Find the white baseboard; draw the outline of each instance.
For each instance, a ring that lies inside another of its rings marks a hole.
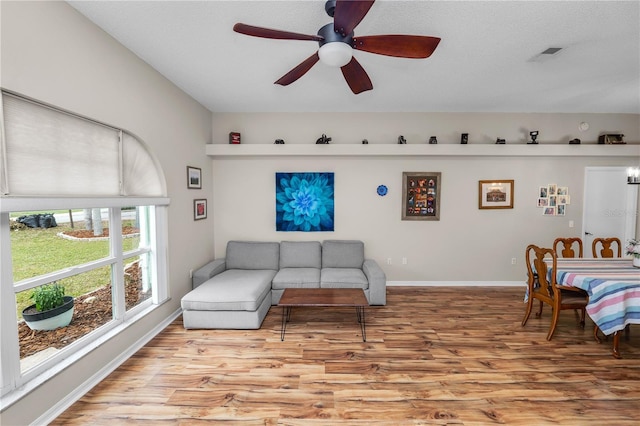
[[[496,286],[503,287],[520,286],[525,287],[526,283],[523,281],[387,281],[386,285],[389,287],[404,286],[430,286],[453,287],[481,287]]]
[[[67,395],[32,423],[34,425],[49,424],[73,404],[77,401],[133,355],[182,314],[182,309],[179,308],[161,323],[157,325],[116,358],[106,365],[73,391]]]

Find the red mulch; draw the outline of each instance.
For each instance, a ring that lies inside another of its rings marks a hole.
[[[109,237],[109,229],[105,228],[102,234],[97,236],[94,235],[93,230],[76,229],[64,231],[63,234],[78,238],[86,238]],[[134,227],[124,226],[122,229],[122,234],[125,235],[139,233],[139,229]]]
[[[30,329],[23,320],[19,321],[18,326],[21,359],[50,347],[61,349],[94,330],[112,320],[112,306],[111,285],[107,285],[92,292],[75,298],[74,303],[74,313],[71,323],[65,327],[50,331],[35,331]],[[126,308],[129,309],[150,297],[151,293],[142,293],[141,271],[137,262],[125,270],[125,290]],[[93,231],[73,230],[64,233],[81,238],[94,238]],[[127,233],[123,227],[123,234],[138,232],[137,228],[130,228]]]

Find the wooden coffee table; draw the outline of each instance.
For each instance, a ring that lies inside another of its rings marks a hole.
[[[287,322],[290,320],[292,307],[355,307],[357,319],[361,326],[363,342],[366,341],[365,307],[368,306],[368,302],[362,289],[344,288],[286,288],[278,304],[283,308],[282,314],[281,341],[284,340]]]

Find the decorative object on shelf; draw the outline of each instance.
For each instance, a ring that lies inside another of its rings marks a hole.
[[[441,172],[403,172],[403,183],[402,220],[439,220],[440,216]]]
[[[29,306],[23,310],[22,314],[25,321],[32,330],[52,330],[69,325],[72,319],[74,311],[74,298],[71,296],[64,296],[65,288],[54,281],[52,285],[43,285],[34,289],[31,298],[35,300],[35,304]]]
[[[627,169],[627,183],[630,184],[640,184],[640,168],[636,167],[637,168],[631,168],[631,167]]]
[[[514,204],[514,180],[480,180],[478,193],[479,195],[479,209],[512,209]]]
[[[431,136],[429,139],[428,143],[431,144],[435,144],[439,143],[437,141],[437,137],[435,136]]]
[[[285,141],[282,139],[276,139],[274,143],[275,144],[285,144]]]
[[[536,140],[539,134],[539,131],[535,130],[537,131],[531,131],[529,132],[531,139],[531,141],[526,144],[538,144],[538,142]]]
[[[506,144],[506,139],[498,138],[497,137],[496,144]]]
[[[385,185],[379,185],[377,188],[377,194],[380,196],[384,196],[387,194],[388,190],[387,186]]]
[[[207,215],[207,200],[205,199],[195,199],[194,202],[194,220],[197,220],[206,219]]]
[[[241,142],[241,134],[238,132],[232,132],[230,133],[229,134],[229,144],[240,144]]]
[[[626,248],[626,254],[633,256],[633,266],[639,268],[640,268],[640,240],[634,239],[629,239]]]
[[[407,143],[405,138],[403,137],[405,136],[400,135],[398,138],[398,144],[405,144]]]
[[[559,186],[555,184],[547,184],[549,185],[539,187],[539,191],[537,201],[537,207],[542,208],[543,209],[542,214],[546,216],[564,216],[566,213],[566,209],[570,202],[569,187]]]
[[[586,122],[582,122],[578,125],[578,129],[583,132],[589,130],[590,127],[588,123]]]
[[[188,189],[202,189],[201,174],[201,169],[196,167],[187,166],[187,183]]]
[[[326,134],[322,134],[322,136],[316,140],[316,144],[329,144],[329,143],[332,139],[331,137],[327,137],[327,135]]]
[[[276,182],[275,188],[276,214],[276,231],[286,231],[315,232],[334,231],[334,173],[328,172],[288,173],[277,172],[275,176]]]
[[[577,138],[575,138],[571,140],[570,139],[569,144],[581,144],[581,140]]]
[[[598,144],[626,144],[623,139],[624,139],[624,134],[604,134],[599,136],[598,140]]]
[[[462,133],[461,135],[461,139],[460,143],[463,144],[468,144],[468,138],[469,134],[467,133]]]
[[[368,144],[368,140],[367,139],[363,139],[362,142],[362,144]]]

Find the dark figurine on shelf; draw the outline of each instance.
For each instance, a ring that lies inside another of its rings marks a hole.
[[[506,139],[497,138],[496,143],[497,144],[506,144]]]
[[[529,132],[531,139],[531,141],[527,143],[530,144],[538,144],[538,142],[536,140],[538,136],[539,132],[540,131],[532,131],[530,132]]]
[[[398,144],[405,144],[407,143],[405,138],[403,137],[405,136],[400,135],[398,138]]]
[[[284,140],[282,139],[276,139],[274,143],[275,144],[285,144]]]
[[[437,141],[437,137],[435,136],[431,136],[429,139],[428,143],[431,144],[435,144],[439,143]]]
[[[571,140],[570,139],[569,144],[581,144],[581,140],[577,138]]]
[[[368,144],[368,140],[367,139],[363,139],[362,142],[362,144]]]
[[[461,139],[460,143],[463,144],[468,144],[468,133],[462,133],[461,135]]]
[[[327,137],[326,134],[322,134],[322,136],[316,140],[316,144],[329,144],[329,143],[332,139],[331,137]]]

